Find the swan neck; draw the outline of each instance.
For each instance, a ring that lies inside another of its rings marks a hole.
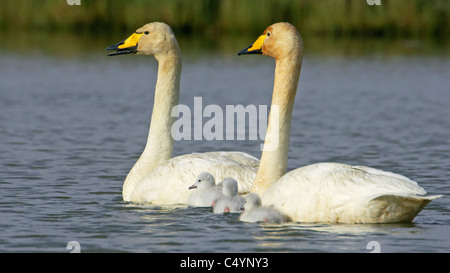
[[[175,120],[171,115],[172,108],[176,106],[179,102],[179,94],[181,70],[182,66],[181,59],[181,54],[177,45],[177,50],[167,53],[169,54],[155,56],[158,61],[158,72],[157,81],[155,89],[154,101],[149,131],[146,145],[142,154],[129,173],[123,185],[123,197],[126,202],[131,198],[132,190],[135,184],[144,178],[144,176],[154,170],[158,165],[171,158],[173,150],[173,139],[171,135],[171,128]]]
[[[299,81],[302,59],[300,54],[297,58],[293,57],[281,59],[276,59],[276,63],[273,93],[266,136],[263,150],[257,174],[251,191],[261,194],[273,183],[286,173],[287,169],[288,152],[290,137],[290,132],[293,107]]]
[[[173,139],[171,135],[171,128],[175,120],[171,115],[172,108],[176,106],[179,102],[179,94],[181,70],[181,59],[178,54],[170,54],[158,59],[158,75],[155,90],[153,109],[146,146],[144,152],[147,158],[146,159],[152,162],[151,170],[162,162],[171,158],[173,149]]]

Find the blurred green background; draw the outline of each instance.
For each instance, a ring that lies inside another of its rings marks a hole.
[[[446,0],[381,0],[381,5],[368,5],[367,0],[147,0],[81,0],[81,6],[69,6],[65,0],[0,0],[0,39],[9,41],[14,40],[14,47],[29,46],[30,40],[42,47],[47,47],[49,39],[78,39],[95,36],[91,42],[95,43],[99,39],[122,39],[143,24],[153,21],[162,21],[171,25],[178,39],[195,48],[195,42],[190,38],[195,37],[198,42],[213,48],[219,46],[225,37],[256,37],[270,24],[280,21],[288,21],[295,25],[303,36],[312,39],[339,39],[343,38],[362,39],[407,39],[441,46],[447,43],[450,29],[450,2]],[[235,49],[235,45],[225,47]]]

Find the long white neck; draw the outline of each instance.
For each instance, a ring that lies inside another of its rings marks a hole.
[[[270,110],[268,126],[264,147],[255,181],[253,183],[251,191],[261,195],[270,185],[286,173],[292,114],[293,106],[297,90],[298,82],[300,74],[302,58],[301,53],[296,56],[290,56],[290,58],[277,59],[276,63],[274,85],[271,110]]]
[[[131,197],[132,191],[136,183],[143,179],[143,177],[153,170],[163,162],[171,158],[173,149],[173,139],[171,135],[171,129],[174,119],[171,115],[172,108],[178,104],[179,100],[179,91],[181,70],[182,64],[180,51],[176,43],[173,50],[166,54],[155,56],[158,61],[158,74],[156,86],[152,116],[147,142],[144,150],[140,157],[128,174],[124,182],[122,192],[124,201],[129,201]]]

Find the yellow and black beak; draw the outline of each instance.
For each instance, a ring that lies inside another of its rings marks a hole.
[[[108,55],[108,56],[112,56],[125,54],[136,53],[138,47],[138,43],[143,34],[135,33],[128,38],[117,44],[107,47],[106,50],[115,50],[117,51],[109,54]]]
[[[263,43],[265,39],[268,36],[265,34],[263,35],[261,35],[253,44],[237,53],[239,54],[237,55],[254,54],[262,54],[262,49]]]

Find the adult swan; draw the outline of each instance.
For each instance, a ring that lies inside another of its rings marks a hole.
[[[250,155],[240,152],[215,152],[187,154],[171,158],[173,150],[173,139],[171,135],[171,128],[175,119],[171,116],[172,109],[178,104],[181,68],[182,64],[180,50],[176,39],[170,27],[166,23],[154,22],[145,25],[139,29],[127,39],[115,45],[108,47],[107,50],[116,50],[111,56],[133,53],[147,55],[152,55],[158,60],[158,72],[151,123],[145,148],[142,154],[129,173],[124,181],[122,193],[124,201],[147,202],[154,204],[188,204],[191,192],[188,188],[195,180],[199,173],[208,172],[214,175],[218,182],[229,176],[234,177],[239,183],[239,189],[241,193],[249,191],[257,171],[259,160]]]
[[[300,73],[304,46],[302,39],[295,27],[288,23],[276,23],[267,28],[254,44],[238,53],[240,54],[262,54],[275,58],[276,62],[272,106],[278,106],[278,118],[270,114],[265,143],[273,143],[278,141],[278,148],[272,151],[263,151],[257,175],[250,191],[260,194],[264,205],[272,205],[295,221],[306,222],[349,223],[384,223],[409,222],[432,200],[441,196],[420,196],[426,194],[425,190],[409,179],[401,175],[362,166],[352,166],[335,163],[320,163],[302,167],[286,173],[287,165],[289,139],[292,111]]]

